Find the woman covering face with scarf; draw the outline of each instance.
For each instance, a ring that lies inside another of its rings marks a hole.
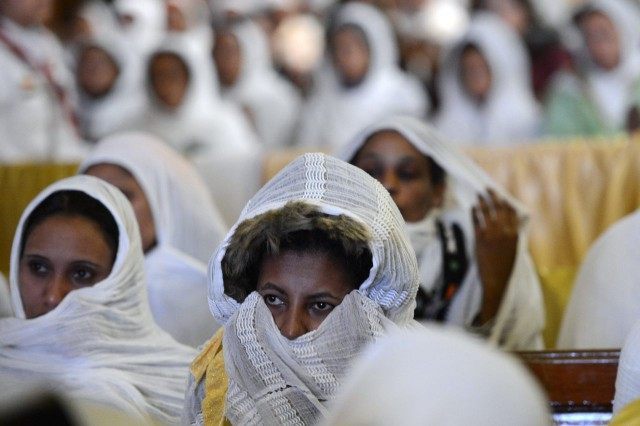
[[[209,262],[209,302],[213,315],[225,326],[206,346],[192,365],[184,424],[215,424],[225,418],[236,424],[314,423],[323,417],[353,359],[364,346],[394,324],[405,325],[412,321],[418,280],[415,258],[406,239],[400,214],[385,189],[359,169],[324,154],[307,154],[292,162],[260,190],[246,206],[237,223]]]
[[[0,381],[4,384],[0,390],[11,390],[11,383],[39,380],[73,398],[111,407],[141,418],[151,418],[162,423],[176,423],[183,403],[184,378],[194,353],[192,349],[179,344],[157,326],[153,320],[148,303],[140,235],[131,205],[118,189],[94,177],[76,176],[55,183],[38,195],[25,210],[19,223],[12,249],[10,269],[11,299],[15,317],[0,319]]]
[[[416,319],[436,320],[467,327],[486,335],[495,344],[508,349],[537,349],[542,347],[541,331],[544,323],[544,310],[539,282],[528,251],[527,227],[528,215],[522,207],[473,163],[455,150],[427,125],[412,117],[392,117],[366,129],[342,152],[342,158],[361,168],[380,181],[389,192],[400,210],[420,267],[421,281]]]

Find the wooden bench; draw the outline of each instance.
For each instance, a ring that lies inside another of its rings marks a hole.
[[[620,350],[570,350],[568,351],[550,351],[518,352],[517,354],[529,369],[538,379],[547,393],[556,424],[565,426],[574,425],[606,425],[611,417],[613,399],[615,391],[615,384]]]

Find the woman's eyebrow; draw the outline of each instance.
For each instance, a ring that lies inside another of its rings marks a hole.
[[[278,292],[282,294],[286,294],[286,292],[281,288],[275,284],[271,282],[267,282],[257,286],[257,290],[273,290]]]
[[[327,291],[324,292],[314,293],[307,296],[307,299],[321,299],[325,298],[340,299],[339,297],[334,295]]]

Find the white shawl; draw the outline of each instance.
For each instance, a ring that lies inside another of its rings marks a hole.
[[[251,114],[258,134],[264,144],[270,148],[275,148],[290,145],[301,104],[301,98],[294,87],[277,73],[273,67],[270,47],[266,34],[258,25],[250,21],[234,26],[232,31],[240,47],[242,64],[240,75],[234,85],[223,92],[224,97],[235,102],[242,107],[248,108]]]
[[[488,13],[480,13],[475,16],[465,37],[448,52],[445,52],[439,82],[442,101],[441,109],[435,119],[435,126],[450,140],[457,143],[481,145],[492,144],[514,144],[537,136],[540,125],[540,112],[531,87],[531,79],[530,62],[524,45],[517,34],[496,16]],[[492,77],[490,92],[482,105],[478,106],[466,93],[460,80],[460,60],[463,46],[470,42],[477,46],[489,65]]]
[[[150,104],[146,115],[141,124],[140,128],[160,137],[181,153],[190,157],[212,157],[238,152],[246,152],[257,148],[258,144],[252,129],[240,110],[234,105],[220,99],[217,78],[212,61],[203,45],[188,34],[174,34],[167,37],[161,45],[155,49],[154,54],[163,53],[171,53],[182,59],[190,73],[190,80],[182,103],[175,110],[171,110],[160,104],[147,81]]]
[[[0,274],[0,318],[8,317],[13,316],[13,314],[10,302],[10,297],[9,288],[4,276],[1,272]]]
[[[367,349],[353,368],[335,402],[328,420],[322,425],[365,425],[378,426],[395,424],[407,426],[436,425],[445,426],[473,425],[480,426],[506,425],[540,426],[552,424],[547,401],[540,387],[525,368],[515,358],[459,332],[431,326],[422,329],[399,331],[383,337]]]
[[[16,232],[12,249],[10,272],[12,304],[16,317],[0,319],[0,381],[41,379],[48,378],[55,388],[74,398],[109,406],[142,417],[149,416],[164,423],[176,423],[182,406],[188,365],[194,355],[193,350],[176,342],[154,324],[148,304],[139,231],[131,205],[116,188],[98,179],[87,176],[76,176],[56,182],[39,194],[24,211]],[[113,215],[119,229],[119,245],[112,271],[106,279],[93,286],[71,291],[54,310],[34,319],[26,319],[19,291],[19,268],[21,240],[25,222],[34,209],[50,194],[63,190],[75,190],[84,192],[102,203]]]
[[[565,311],[557,344],[558,349],[575,349],[620,348],[634,325],[640,317],[640,301],[637,296],[640,292],[638,260],[640,256],[640,212],[635,212],[614,224],[601,236],[593,244],[583,261],[575,281],[570,299]]]
[[[180,342],[197,346],[210,337],[217,326],[210,317],[205,299],[206,293],[206,263],[226,232],[226,228],[203,181],[193,166],[174,151],[153,136],[141,133],[131,132],[117,134],[102,140],[82,164],[79,171],[83,172],[92,166],[103,163],[115,164],[129,171],[141,186],[149,202],[156,230],[157,246],[145,256],[148,286],[151,309],[158,324]]]
[[[628,335],[624,340],[619,361],[618,369],[615,386],[615,394],[613,404],[613,411],[615,415],[617,413],[630,403],[640,398],[640,361],[639,357],[640,351],[640,321],[636,321],[634,325],[629,329]],[[636,320],[640,319],[640,316],[636,316]],[[633,297],[637,296],[636,292]]]
[[[385,15],[373,6],[359,3],[350,3],[340,8],[335,17],[334,28],[344,25],[354,25],[364,32],[370,51],[370,63],[368,73],[357,87],[343,88],[328,58],[317,83],[317,87],[304,109],[297,144],[309,147],[326,147],[336,150],[344,146],[361,130],[390,114],[407,114],[419,117],[427,117],[428,105],[424,91],[417,80],[401,71],[397,64],[399,56],[392,28]]]
[[[128,22],[124,25],[120,24],[120,30],[125,38],[130,41],[132,49],[138,54],[144,56],[148,55],[164,36],[166,32],[166,7],[163,0],[114,0],[113,6],[119,18],[126,16],[133,18],[132,22]]]
[[[115,132],[132,128],[141,118],[146,106],[146,100],[143,83],[142,57],[132,50],[127,39],[115,31],[103,30],[82,43],[75,50],[75,62],[76,68],[83,51],[90,47],[97,47],[103,50],[115,63],[118,69],[116,80],[108,93],[97,99],[90,97],[79,88],[80,100],[79,116],[80,120],[80,126],[84,136],[89,140],[96,141]]]
[[[471,209],[477,202],[477,194],[485,194],[487,189],[492,189],[497,195],[511,204],[517,211],[520,221],[517,253],[512,272],[490,334],[490,341],[507,349],[540,349],[542,345],[541,333],[544,323],[544,308],[541,290],[536,271],[528,250],[528,228],[529,216],[523,206],[495,182],[472,161],[460,153],[427,125],[412,117],[392,117],[364,130],[341,154],[341,158],[351,161],[370,136],[379,131],[392,130],[399,133],[420,152],[430,157],[445,170],[447,190],[444,206],[438,218],[446,223],[454,222],[460,225],[465,234],[470,265],[467,275],[452,302],[446,319],[448,323],[469,326],[479,311],[482,299],[482,286],[474,256],[473,226],[471,222]],[[426,249],[438,235],[427,227],[430,218],[428,215],[423,222],[408,225],[407,229],[412,241],[417,243],[413,250],[423,254],[418,261],[421,271],[422,285],[429,289],[429,282],[435,275],[433,270],[442,268],[441,258],[432,256],[434,250]]]
[[[280,423],[310,424],[326,413],[326,402],[332,399],[353,359],[365,344],[381,334],[394,323],[407,326],[412,320],[418,281],[416,262],[404,232],[402,218],[386,190],[364,172],[337,159],[321,154],[307,154],[293,161],[260,190],[245,208],[236,225],[259,214],[281,208],[289,201],[303,201],[317,207],[321,212],[331,215],[344,214],[364,225],[371,234],[370,248],[373,264],[369,276],[359,288],[346,296],[342,303],[323,321],[319,328],[294,340],[288,340],[281,335],[261,297],[255,291],[240,304],[225,294],[221,265],[228,244],[235,231],[234,227],[211,260],[209,267],[209,305],[216,319],[225,325],[223,347],[229,386],[227,394],[225,415],[235,424]],[[196,414],[189,417],[199,419]]]

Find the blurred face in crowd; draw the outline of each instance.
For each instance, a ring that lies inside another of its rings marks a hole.
[[[480,104],[485,101],[491,89],[492,81],[492,74],[488,63],[477,47],[471,45],[464,48],[460,57],[460,77],[463,89],[476,103]]]
[[[0,3],[0,13],[22,26],[26,27],[42,25],[51,18],[53,10],[53,0],[2,0]]]
[[[381,183],[389,192],[406,222],[416,222],[421,220],[434,208],[442,205],[445,191],[445,182],[433,184],[431,174],[431,163],[428,157],[421,153],[400,134],[391,130],[379,131],[371,136],[355,156],[352,163],[366,172]]]
[[[370,54],[369,47],[363,32],[354,26],[344,26],[333,33],[331,41],[331,52],[334,66],[343,84],[348,87],[356,86],[363,81],[369,69],[370,63]]]
[[[78,85],[83,92],[87,95],[94,98],[99,98],[109,93],[116,81],[119,73],[118,65],[104,49],[94,46],[90,46],[82,50],[78,59],[77,70],[77,79]]]
[[[225,87],[233,86],[236,82],[240,75],[242,66],[242,57],[239,44],[235,36],[230,31],[218,31],[215,38],[215,43],[213,51],[213,57],[217,70],[220,83]]]
[[[149,75],[151,86],[158,100],[166,107],[170,109],[175,109],[181,105],[188,89],[189,81],[189,69],[183,60],[175,54],[169,53],[159,53],[152,58],[149,65]]]
[[[105,279],[110,274],[115,256],[99,225],[92,220],[80,215],[66,215],[58,214],[47,218],[33,228],[26,238],[19,266],[20,295],[23,303],[26,317],[30,319],[43,315],[56,308],[63,299],[73,290],[91,286]]]
[[[530,12],[527,8],[525,2],[527,0],[490,0],[487,2],[488,8],[498,14],[504,21],[521,35],[525,34],[531,24],[531,19]]]
[[[117,165],[106,163],[102,163],[90,167],[86,170],[85,174],[97,177],[115,186],[125,195],[132,205],[140,229],[143,251],[146,253],[156,245],[156,233],[154,220],[149,202],[141,186],[132,174],[127,170]]]
[[[620,43],[620,36],[613,23],[607,16],[599,12],[589,12],[577,22],[582,33],[588,50],[592,60],[596,65],[606,70],[611,70],[617,67],[620,61],[621,50]]]
[[[186,31],[187,27],[187,23],[183,12],[178,5],[169,2],[166,7],[167,13],[167,27],[169,31],[181,32]]]
[[[283,336],[292,340],[318,328],[331,311],[342,302],[345,296],[355,288],[345,268],[328,254],[323,252],[301,253],[294,251],[285,251],[278,254],[266,255],[261,264],[257,285],[257,290],[272,314],[275,322]]]

